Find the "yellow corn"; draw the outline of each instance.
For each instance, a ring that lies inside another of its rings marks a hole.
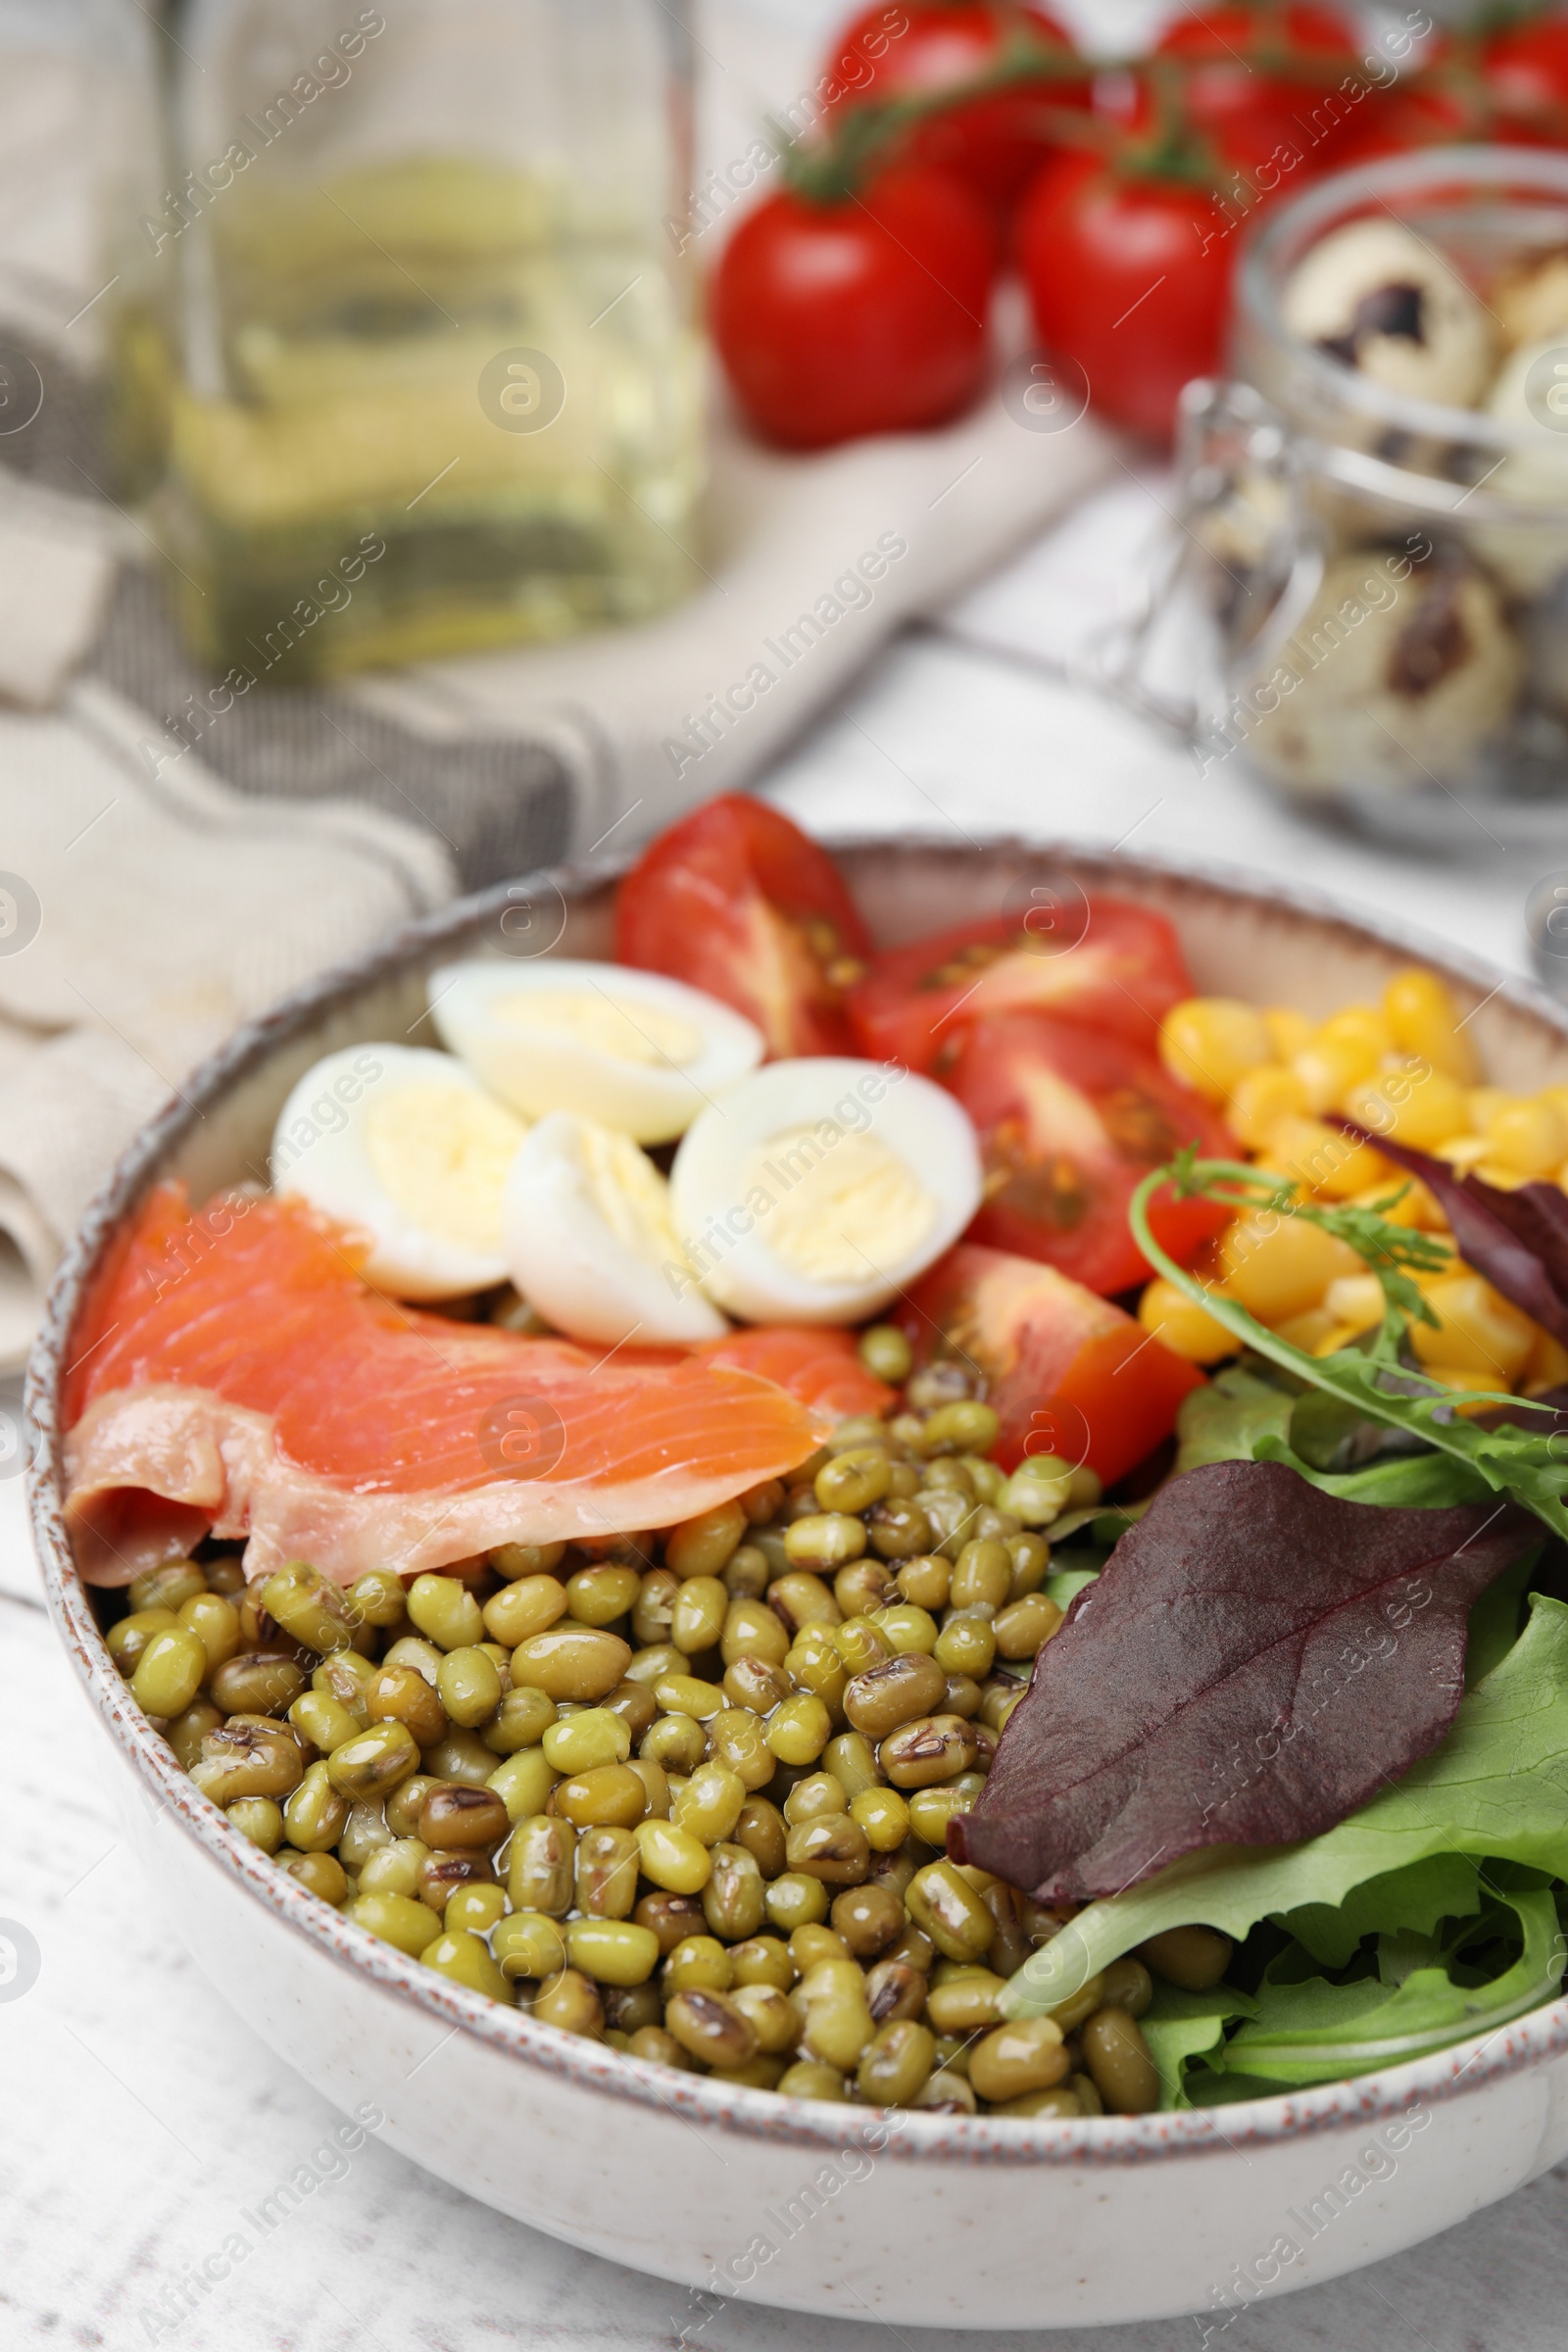
[[[1202,1364],[1214,1362],[1237,1351],[1239,1343],[1224,1327],[1165,1279],[1157,1277],[1145,1288],[1138,1310],[1141,1323],[1174,1353],[1187,1360]]]
[[[1403,1053],[1423,1058],[1463,1085],[1474,1086],[1480,1075],[1476,1053],[1467,1032],[1458,1026],[1459,1016],[1447,988],[1437,975],[1419,967],[1399,971],[1386,988],[1383,1004],[1384,1016],[1396,1047]]]
[[[1213,1102],[1226,1102],[1245,1072],[1269,1060],[1272,1049],[1267,1029],[1257,1008],[1241,1001],[1227,998],[1192,998],[1172,1007],[1161,1026],[1158,1046],[1165,1065],[1177,1079]]]

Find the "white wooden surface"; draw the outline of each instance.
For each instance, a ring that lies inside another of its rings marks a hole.
[[[466,2201],[369,2139],[350,2160],[323,2150],[334,2117],[313,2088],[277,2063],[176,1949],[113,1827],[98,1738],[38,1601],[18,1480],[0,1482],[0,1915],[36,1938],[40,1969],[29,1990],[0,1986],[0,2352],[172,2341],[195,2352],[445,2352],[493,2343],[534,2352],[651,2352],[686,2341],[704,2352],[878,2352],[893,2331],[908,2352],[1020,2352],[1024,2343],[1106,2352],[1202,2352],[1192,2320],[1079,2336],[943,2336],[715,2307],[706,2323],[678,2290],[563,2248]],[[1512,965],[1521,958],[1520,908],[1534,871],[1518,854],[1482,865],[1414,866],[1288,821],[1228,769],[1200,780],[1192,762],[1083,697],[992,660],[920,638],[904,643],[789,763],[777,784],[785,804],[824,830],[951,826],[956,839],[1004,828],[1202,853],[1337,890],[1348,904],[1396,911]],[[1356,2278],[1250,2312],[1224,2352],[1559,2352],[1568,2336],[1568,2167],[1440,2241]],[[971,602],[964,623],[1028,644],[1049,624],[1060,552],[1032,559]],[[247,2217],[303,2164],[323,2178],[275,2230]],[[1042,2268],[1071,2253],[1042,2244]]]

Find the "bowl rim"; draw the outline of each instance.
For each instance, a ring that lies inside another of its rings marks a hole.
[[[72,1554],[62,1512],[57,1398],[72,1329],[84,1291],[114,1235],[175,1144],[199,1125],[207,1105],[336,1004],[493,923],[506,941],[508,913],[561,902],[598,896],[634,862],[635,854],[550,867],[465,897],[409,923],[372,951],[333,966],[247,1023],[210,1055],[125,1149],[71,1238],[51,1285],[26,1377],[28,1514],[50,1613],[97,1714],[141,1786],[137,1792],[152,1821],[168,1813],[202,1852],[319,1955],[405,2000],[445,2032],[463,2031],[509,2060],[560,2078],[592,2094],[663,2110],[688,2126],[828,2152],[858,2139],[905,2162],[1129,2166],[1183,2155],[1221,2154],[1406,2117],[1568,2052],[1568,1995],[1486,2034],[1379,2073],[1223,2106],[1074,2121],[934,2115],[799,2100],[648,2064],[489,2002],[357,1927],[283,1872],[198,1790],[132,1699],[105,1645]],[[1534,983],[1456,951],[1416,927],[1351,914],[1327,895],[1215,861],[1128,855],[1087,845],[999,834],[957,853],[1094,878],[1098,884],[1191,888],[1343,932],[1348,941],[1397,952],[1543,1022],[1568,1045],[1568,1010]],[[956,847],[945,834],[826,836],[825,846],[842,856],[953,859]]]

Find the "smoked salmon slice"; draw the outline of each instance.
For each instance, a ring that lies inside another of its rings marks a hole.
[[[837,1418],[887,1415],[896,1401],[895,1392],[866,1369],[860,1360],[855,1336],[838,1326],[767,1326],[736,1330],[720,1340],[702,1343],[692,1352],[710,1364],[755,1373],[775,1383],[805,1404],[820,1407]]]
[[[851,1377],[812,1334],[748,1335],[659,1363],[407,1309],[365,1287],[353,1240],[296,1200],[235,1195],[192,1216],[183,1187],[155,1190],[103,1272],[78,1332],[65,1394],[67,1513],[86,1580],[117,1585],[207,1533],[248,1540],[246,1566],[255,1575],[302,1555],[344,1584],[373,1565],[415,1574],[510,1541],[539,1543],[669,1526],[799,1466],[825,1437]],[[823,1398],[814,1405],[785,1392],[748,1350],[770,1337],[795,1342],[776,1358]]]

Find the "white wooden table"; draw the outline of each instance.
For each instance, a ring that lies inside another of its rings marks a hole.
[[[171,2339],[189,2352],[444,2352],[495,2343],[533,2352],[650,2352],[676,2344],[692,2311],[679,2290],[564,2248],[467,2201],[379,2144],[309,2168],[334,2118],[324,2101],[255,2039],[178,1949],[116,1832],[103,1783],[107,1758],[38,1599],[18,1480],[0,1483],[0,1913],[36,1938],[39,1974],[21,1998],[0,1984],[0,2352],[68,2345],[122,2351]],[[1521,907],[1534,871],[1518,854],[1482,866],[1417,866],[1294,823],[1256,796],[1233,766],[1200,779],[1192,760],[1086,698],[984,656],[919,637],[901,643],[776,779],[783,802],[821,830],[953,828],[955,839],[1004,829],[1213,856],[1337,891],[1349,905],[1395,912],[1511,965],[1522,960]],[[1568,2336],[1568,2168],[1441,2239],[1366,2274],[1250,2311],[1229,2352],[1560,2352]],[[878,2352],[890,2332],[910,2352],[1201,2351],[1192,2320],[1066,2336],[937,2335],[727,2307],[688,2340],[705,2352]],[[969,602],[964,625],[1033,643],[1054,595],[1052,563],[1036,557]],[[271,2232],[248,2219],[278,2182],[327,2175]],[[228,2274],[203,2289],[188,2283],[212,2255]]]

